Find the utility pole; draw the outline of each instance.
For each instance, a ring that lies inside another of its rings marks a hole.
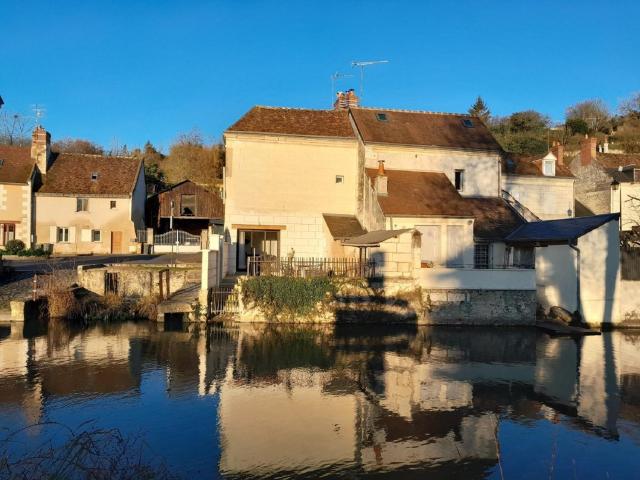
[[[387,60],[378,60],[374,61],[352,61],[351,65],[352,68],[359,67],[360,69],[360,98],[362,99],[364,95],[364,68],[371,65],[387,63],[390,62]]]

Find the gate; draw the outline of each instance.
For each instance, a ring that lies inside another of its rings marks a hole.
[[[214,288],[211,288],[209,292],[209,310],[211,315],[215,316],[223,314],[233,314],[239,312],[239,295],[237,290],[232,287],[218,287]]]
[[[184,253],[191,252],[199,252],[201,247],[201,236],[191,234],[185,231],[177,230],[172,231],[161,234],[154,235],[154,253],[159,253],[180,252]]]

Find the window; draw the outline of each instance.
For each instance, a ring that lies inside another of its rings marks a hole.
[[[464,170],[455,170],[454,176],[455,178],[455,186],[456,190],[461,191],[463,191],[464,187]]]
[[[376,117],[378,121],[387,121],[387,117],[386,113],[376,113]]]
[[[91,175],[91,180],[93,181],[97,181],[98,179],[98,172],[92,172]]]
[[[110,202],[110,209],[115,209],[116,207],[116,201],[112,200]]]
[[[468,119],[463,119],[462,122],[464,126],[464,127],[469,128],[473,128],[474,126],[472,120]]]
[[[69,229],[66,227],[58,227],[56,231],[56,239],[57,243],[65,243],[69,242]]]
[[[194,216],[196,212],[196,196],[193,194],[182,194],[181,197],[181,209],[180,207],[181,216]]]
[[[543,165],[543,174],[546,176],[555,176],[555,161],[553,160],[544,160]]]
[[[337,184],[341,184],[344,183],[344,176],[342,175],[336,175],[335,179],[335,183]]]
[[[91,233],[91,241],[94,242],[101,242],[101,231],[99,230],[92,230]]]
[[[535,264],[535,254],[533,248],[525,247],[516,247],[513,251],[513,266],[520,268],[526,268],[524,269],[534,268]]]
[[[88,211],[88,199],[84,198],[77,198],[77,206],[76,210],[77,212]]]
[[[489,243],[476,243],[474,247],[474,265],[476,269],[485,269],[489,268]]]

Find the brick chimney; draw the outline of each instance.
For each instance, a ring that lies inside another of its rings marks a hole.
[[[50,165],[51,155],[51,148],[50,133],[45,130],[42,126],[37,126],[32,133],[31,158],[35,161],[40,171],[43,175],[46,174]]]
[[[557,141],[554,141],[551,150],[552,153],[556,156],[558,165],[564,165],[564,145]]]
[[[597,138],[586,135],[585,136],[581,143],[580,158],[581,166],[589,166],[596,157]]]
[[[347,109],[351,107],[359,107],[359,99],[355,93],[354,89],[350,89],[345,92],[339,91],[336,95],[336,99],[334,103],[334,109]]]
[[[388,196],[388,178],[385,171],[384,166],[384,160],[378,160],[378,168],[377,175],[375,179],[375,187],[377,195],[382,196]]]

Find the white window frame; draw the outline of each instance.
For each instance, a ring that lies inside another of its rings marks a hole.
[[[551,159],[546,159],[544,160],[543,161],[543,174],[546,176],[555,176],[555,161]],[[549,168],[550,170],[547,169]]]
[[[69,243],[69,228],[67,227],[56,227],[56,243]]]
[[[76,212],[88,212],[88,198],[80,197],[79,196],[76,200]]]

